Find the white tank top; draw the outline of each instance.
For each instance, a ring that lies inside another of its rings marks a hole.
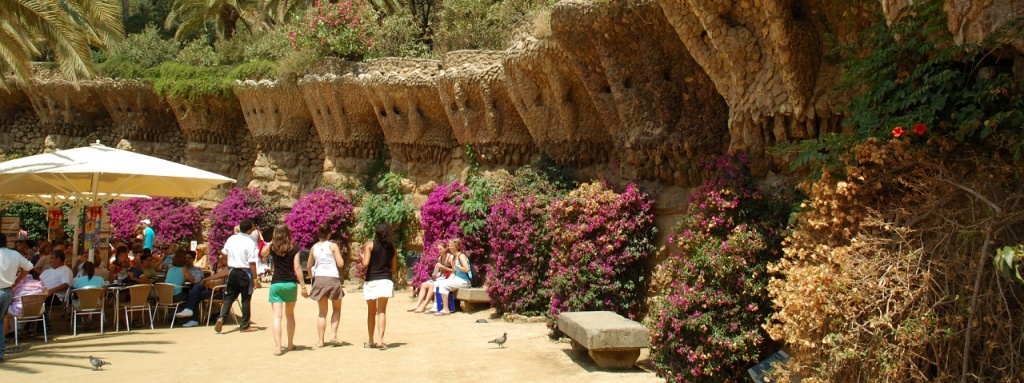
[[[313,276],[315,277],[319,276],[339,278],[338,268],[332,251],[331,250],[331,241],[322,241],[324,242],[319,242],[313,246],[313,256],[315,257],[316,263],[315,267],[313,270]]]

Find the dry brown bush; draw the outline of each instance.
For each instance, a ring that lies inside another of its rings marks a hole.
[[[1024,208],[1023,170],[1017,163],[935,138],[926,145],[913,145],[908,139],[887,141],[871,139],[854,150],[855,161],[841,180],[827,174],[808,188],[809,197],[785,246],[785,258],[771,267],[779,276],[768,287],[778,311],[766,327],[774,339],[786,341],[794,357],[787,369],[809,381],[859,382],[1024,381],[1024,289],[996,274],[991,260],[998,245],[1022,243]]]

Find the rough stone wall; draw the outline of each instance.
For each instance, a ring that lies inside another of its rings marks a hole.
[[[656,180],[669,184],[692,186],[700,182],[698,167],[700,159],[722,153],[728,146],[727,106],[707,75],[688,53],[657,3],[652,0],[628,0],[611,2],[563,1],[554,6],[551,17],[553,35],[569,54],[613,140],[616,154],[622,161],[626,178]]]
[[[765,154],[765,149],[780,142],[810,138],[840,129],[841,113],[838,109],[843,97],[833,91],[838,78],[838,69],[823,59],[823,33],[835,32],[842,37],[841,28],[866,16],[869,11],[821,0],[658,0],[667,18],[696,62],[705,70],[729,107],[730,150],[745,150],[751,152],[755,171],[779,170],[784,163]]]
[[[152,86],[141,82],[133,81],[113,80],[108,78],[83,82],[82,86],[93,92],[100,100],[111,118],[116,145],[120,149],[133,151],[173,161],[181,161],[184,155],[185,143],[176,119],[168,103],[153,91]]]
[[[207,97],[192,101],[183,99],[169,98],[168,101],[177,119],[186,143],[186,149],[184,157],[184,164],[237,179],[239,185],[245,185],[251,177],[250,169],[255,161],[255,153],[248,139],[249,134],[244,126],[245,122],[237,99],[227,99],[215,97]]]
[[[356,77],[362,69],[357,69],[340,74],[318,74],[305,76],[298,84],[301,89],[319,137],[325,159],[323,163],[324,180],[329,183],[340,183],[351,177],[346,175],[362,174],[377,159],[386,156],[387,148],[383,133],[378,119],[371,103],[367,102],[368,97]]]
[[[252,170],[253,180],[247,185],[251,188],[257,188],[281,197],[284,204],[289,205],[297,199],[301,190],[301,179],[311,171],[318,171],[322,166],[322,157],[313,157],[321,159],[319,163],[314,162],[304,155],[309,139],[320,141],[314,134],[311,138],[312,120],[301,91],[296,85],[266,80],[240,82],[232,88],[239,101],[244,118],[257,152],[257,157]]]
[[[533,27],[514,38],[510,47],[506,52],[502,63],[505,70],[509,94],[535,143],[543,153],[559,164],[565,166],[585,166],[607,162],[612,146],[611,137],[575,66],[570,63],[571,58],[555,38],[551,37],[550,18],[539,17]]]
[[[32,155],[39,153],[43,150],[46,135],[36,115],[28,105],[26,108],[16,112],[2,125],[2,132],[3,142],[0,146],[4,153],[13,152]]]
[[[1024,16],[1024,0],[943,0],[944,8],[947,18],[948,27],[957,43],[977,44],[983,41],[1001,28]],[[901,11],[905,6],[913,4],[916,0],[880,0],[881,5],[887,19],[891,21],[899,17]],[[1012,37],[1011,44],[1018,53],[1024,52],[1024,35],[1019,34]]]
[[[105,138],[109,135],[109,118],[104,107],[97,96],[88,88],[78,87],[74,84],[61,80],[51,80],[43,78],[35,78],[28,83],[24,89],[40,122],[48,134],[61,136],[82,138],[86,137]]]
[[[529,131],[510,98],[504,70],[501,64],[503,52],[493,51],[456,51],[447,53],[442,61],[444,69],[437,79],[438,91],[456,138],[461,145],[471,145],[480,165],[498,165],[519,166],[529,163],[538,152]]]
[[[9,84],[7,89],[0,88],[0,133],[6,133],[9,125],[13,124],[17,115],[23,110],[31,108],[31,104],[26,94],[20,88],[13,84]]]
[[[440,62],[435,60],[411,59],[380,59],[368,61],[363,73],[357,77],[364,88],[382,129],[392,160],[391,169],[405,172],[413,176],[440,178],[449,170],[449,164],[458,145],[450,123],[442,105],[436,86],[437,77],[440,71]]]

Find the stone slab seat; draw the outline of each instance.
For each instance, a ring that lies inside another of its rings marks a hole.
[[[462,301],[473,303],[490,303],[490,298],[485,288],[461,288],[456,291],[456,299]]]
[[[634,366],[640,354],[640,349],[649,347],[649,336],[647,328],[639,323],[626,318],[614,312],[608,311],[591,311],[589,312],[564,312],[559,315],[557,321],[558,329],[570,337],[573,342],[573,348],[580,351],[585,349],[598,366],[605,369],[628,369]]]

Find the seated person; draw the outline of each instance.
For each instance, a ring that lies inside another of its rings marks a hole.
[[[126,279],[127,271],[134,265],[128,256],[128,248],[123,246],[118,248],[113,256],[113,258],[108,267],[112,279],[119,279],[123,280]],[[123,271],[125,274],[121,275]]]
[[[96,275],[96,266],[91,262],[87,261],[83,263],[83,274],[75,279],[73,285],[74,289],[97,287],[103,287],[104,283],[103,279]]]
[[[179,249],[173,256],[172,265],[168,270],[165,279],[165,283],[174,285],[173,294],[173,302],[178,302],[185,301],[188,297],[188,293],[183,291],[182,287],[186,282],[193,283],[194,278],[187,268],[187,257],[186,253],[183,249]]]
[[[203,283],[203,271],[194,265],[196,253],[191,251],[186,251],[186,264],[185,268],[192,277],[191,281],[193,284],[189,292],[182,310],[174,315],[178,318],[187,318],[188,320],[182,327],[193,327],[198,326],[197,314],[199,303],[205,299],[210,298],[211,292]]]
[[[13,298],[11,304],[6,312],[12,316],[19,316],[24,314],[23,310],[22,297],[27,295],[38,294],[43,294],[47,293],[45,286],[39,278],[39,273],[33,268],[29,273],[18,281],[13,288],[12,293]],[[25,328],[30,331],[25,336],[34,336],[31,332],[32,328]]]
[[[12,315],[23,315],[23,307],[21,299],[23,296],[43,293],[47,293],[45,286],[39,277],[39,273],[33,269],[15,285],[12,291],[13,299],[11,304],[8,309],[8,313]]]
[[[40,278],[45,286],[49,295],[47,302],[47,307],[51,307],[54,304],[63,304],[67,297],[67,291],[71,288],[73,281],[73,275],[71,269],[65,265],[65,255],[63,251],[54,250],[49,257],[51,268],[44,271],[40,274]]]
[[[104,284],[105,280],[99,276],[95,274],[96,268],[92,262],[87,261],[83,263],[84,274],[74,279],[73,289],[92,288],[102,288]],[[79,307],[78,296],[72,296],[72,304],[77,310]]]
[[[444,281],[450,277],[454,269],[452,264],[454,257],[448,250],[447,242],[442,240],[437,242],[436,246],[439,256],[438,261],[435,265],[431,275],[433,279],[422,283],[419,290],[419,294],[417,302],[413,307],[407,310],[412,312],[421,313],[425,311],[428,305],[434,298],[434,289],[436,282]]]
[[[141,275],[136,275],[135,278],[137,283],[154,283],[158,281],[158,270],[157,272],[158,262],[155,257],[148,253],[144,253],[140,255],[141,268],[140,266]]]

